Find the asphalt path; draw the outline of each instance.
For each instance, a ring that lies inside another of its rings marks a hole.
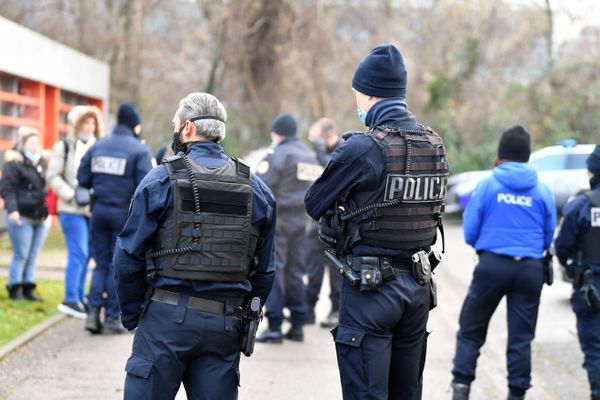
[[[82,320],[67,319],[0,362],[0,398],[15,399],[120,399],[123,395],[124,365],[131,351],[132,335],[90,335],[84,332]],[[254,355],[250,358],[242,357],[240,399],[254,400],[275,399],[341,399],[341,391],[333,341],[328,330],[315,326],[308,326],[305,331],[305,343],[286,342],[282,345],[257,344]],[[575,319],[569,304],[570,286],[557,278],[553,287],[544,286],[536,336],[533,346],[533,387],[528,393],[527,400],[580,399],[590,398],[585,372],[581,369],[582,357],[575,331]],[[429,324],[430,336],[424,380],[424,400],[451,399],[449,388],[459,313],[476,263],[476,254],[463,242],[460,224],[453,222],[446,226],[447,250],[443,263],[438,267],[436,276],[439,294],[438,307],[431,312]],[[478,363],[477,378],[472,387],[472,399],[505,399],[507,394],[506,373],[506,304],[502,301],[492,320],[487,340]],[[324,285],[317,311],[317,320],[324,319],[329,309],[327,290],[328,284]],[[177,399],[186,399],[183,389],[179,393]]]

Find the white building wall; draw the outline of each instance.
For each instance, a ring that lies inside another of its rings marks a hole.
[[[40,82],[85,96],[103,100],[107,105],[109,93],[109,65],[77,51],[0,16],[0,71],[10,74]]]

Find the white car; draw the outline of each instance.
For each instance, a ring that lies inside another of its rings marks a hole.
[[[546,147],[532,153],[529,162],[538,172],[539,179],[548,186],[553,195],[557,208],[559,212],[573,194],[579,190],[589,188],[589,183],[587,174],[586,159],[594,149],[595,144],[582,144],[578,145],[573,141],[566,141],[559,145]],[[465,172],[452,176],[448,182],[448,190],[446,200],[446,212],[452,213],[463,211],[475,188],[480,181],[491,175],[491,170]]]

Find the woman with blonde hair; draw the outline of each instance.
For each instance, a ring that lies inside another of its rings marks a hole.
[[[18,140],[15,149],[9,150],[5,153],[0,184],[0,195],[4,198],[8,231],[14,253],[9,266],[9,278],[7,289],[11,300],[21,300],[40,301],[34,291],[36,287],[35,270],[37,256],[46,239],[49,225],[48,212],[45,201],[46,192],[45,187],[46,162],[42,157],[42,148],[40,134],[36,128],[22,127],[18,133]]]
[[[82,157],[103,134],[103,123],[100,110],[94,106],[84,106],[80,105],[73,108],[68,115],[68,132],[66,137],[56,142],[53,147],[53,154],[48,167],[47,180],[49,185],[58,197],[57,209],[60,223],[63,231],[67,248],[67,263],[65,275],[65,294],[64,301],[58,307],[59,311],[71,316],[84,319],[86,315],[85,294],[85,282],[90,254],[89,224],[90,212],[90,205],[78,203],[76,196],[76,190],[78,186],[76,175]]]

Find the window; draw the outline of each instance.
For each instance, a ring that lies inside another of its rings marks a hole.
[[[586,162],[588,155],[589,154],[571,154],[567,156],[566,169],[586,169],[587,167]]]

